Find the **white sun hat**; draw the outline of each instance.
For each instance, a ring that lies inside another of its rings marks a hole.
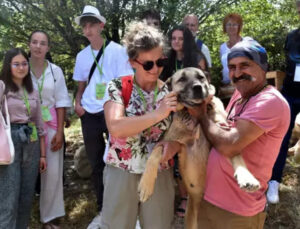
[[[79,16],[75,18],[75,20],[76,24],[80,25],[80,21],[82,17],[88,17],[86,16],[93,17],[97,18],[97,19],[105,24],[106,23],[106,19],[100,14],[99,10],[95,7],[90,5],[86,5],[83,10],[83,11],[82,15]]]

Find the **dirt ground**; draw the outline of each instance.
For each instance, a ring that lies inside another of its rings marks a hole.
[[[73,169],[73,155],[75,151],[83,142],[81,137],[80,130],[74,129],[66,131],[67,137],[67,149],[65,161],[65,176],[64,195],[66,212],[66,216],[60,220],[62,229],[85,229],[96,213],[96,202],[90,181],[88,180],[81,179]],[[300,165],[296,165],[289,157],[284,173],[283,181],[280,187],[280,203],[276,205],[269,205],[267,209],[268,214],[264,229],[300,229]],[[38,229],[43,227],[39,222],[38,201],[37,195],[35,198],[31,221],[30,229]],[[183,229],[183,219],[174,215],[175,229]]]

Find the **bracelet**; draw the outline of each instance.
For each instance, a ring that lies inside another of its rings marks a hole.
[[[46,156],[40,156],[40,158],[46,158]]]

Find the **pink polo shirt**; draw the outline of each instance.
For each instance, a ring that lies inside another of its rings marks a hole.
[[[246,105],[240,104],[236,101],[241,97],[238,91],[234,93],[227,108],[227,113],[231,109],[229,118],[234,117],[235,120],[242,119],[252,122],[264,130],[264,134],[243,149],[241,154],[245,161],[248,168],[261,183],[261,189],[253,193],[246,192],[240,189],[233,175],[234,172],[230,160],[219,153],[213,147],[209,156],[207,168],[207,178],[204,199],[216,206],[233,213],[245,216],[252,216],[264,210],[266,202],[265,193],[268,187],[267,183],[271,176],[273,166],[278,155],[282,140],[285,135],[289,125],[290,119],[290,110],[287,102],[277,90],[273,86],[269,86],[261,92],[250,98]]]

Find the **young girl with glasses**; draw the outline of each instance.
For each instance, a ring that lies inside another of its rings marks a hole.
[[[29,60],[27,55],[22,49],[14,48],[6,52],[0,77],[0,84],[5,83],[5,91],[0,86],[0,94],[6,94],[9,114],[11,123],[11,133],[15,151],[15,155],[14,162],[9,165],[0,165],[0,228],[22,229],[26,229],[29,223],[31,210],[34,194],[35,184],[39,170],[43,173],[46,169],[45,134],[42,118],[38,92],[33,89],[30,73]]]

